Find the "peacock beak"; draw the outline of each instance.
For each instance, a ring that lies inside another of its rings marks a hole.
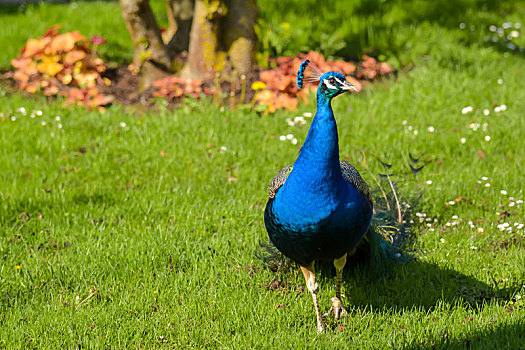
[[[358,91],[356,87],[348,82],[346,80],[341,87],[342,90],[347,91],[352,91],[356,92]]]

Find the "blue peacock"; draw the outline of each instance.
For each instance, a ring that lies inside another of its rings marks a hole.
[[[318,82],[317,99],[317,110],[306,139],[298,157],[293,165],[283,168],[273,179],[269,192],[269,199],[265,210],[264,219],[269,238],[279,251],[299,264],[313,299],[317,320],[317,330],[322,333],[324,326],[318,302],[318,285],[315,274],[314,263],[319,260],[333,261],[336,271],[336,288],[329,313],[333,312],[336,321],[346,312],[341,302],[341,287],[342,273],[348,256],[352,255],[367,233],[373,214],[373,203],[368,186],[354,166],[339,160],[338,131],[331,104],[332,99],[343,93],[357,91],[356,87],[349,83],[343,74],[333,71],[324,74],[307,60],[301,64],[297,77],[297,84],[301,89],[306,82]]]

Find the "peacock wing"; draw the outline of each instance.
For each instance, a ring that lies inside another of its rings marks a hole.
[[[344,180],[350,183],[356,187],[361,194],[365,195],[369,199],[370,203],[373,203],[372,196],[368,186],[355,167],[348,163],[344,161],[340,161],[340,166],[342,174]]]
[[[279,188],[283,186],[285,182],[287,177],[291,171],[293,166],[289,165],[281,169],[272,180],[268,193],[269,199],[270,199],[274,198]]]

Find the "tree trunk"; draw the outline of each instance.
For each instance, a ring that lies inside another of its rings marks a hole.
[[[255,0],[225,0],[228,11],[226,15],[223,19],[220,28],[220,37],[221,49],[227,52],[228,57],[232,67],[239,75],[246,74],[252,70],[256,63],[257,43],[257,37],[254,28],[257,20],[258,12],[258,8]]]
[[[169,26],[166,37],[171,38],[167,45],[168,53],[172,58],[184,51],[188,51],[189,47],[189,40],[195,4],[195,0],[166,0],[168,20],[169,20]]]
[[[214,71],[221,71],[227,77],[233,70],[239,75],[248,73],[255,64],[257,40],[254,28],[258,13],[256,0],[232,0],[214,1],[196,0],[193,22],[190,38],[188,61],[182,75],[187,77],[209,79],[213,78]]]
[[[142,88],[148,87],[156,80],[162,77],[171,70],[171,61],[167,49],[162,40],[159,27],[158,26],[148,0],[120,0],[122,14],[127,26],[134,44],[135,50],[133,64],[140,68],[143,77]]]

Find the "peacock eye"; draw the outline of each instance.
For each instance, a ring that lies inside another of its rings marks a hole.
[[[329,79],[329,83],[333,85],[337,82],[336,81],[335,78],[332,77]]]

